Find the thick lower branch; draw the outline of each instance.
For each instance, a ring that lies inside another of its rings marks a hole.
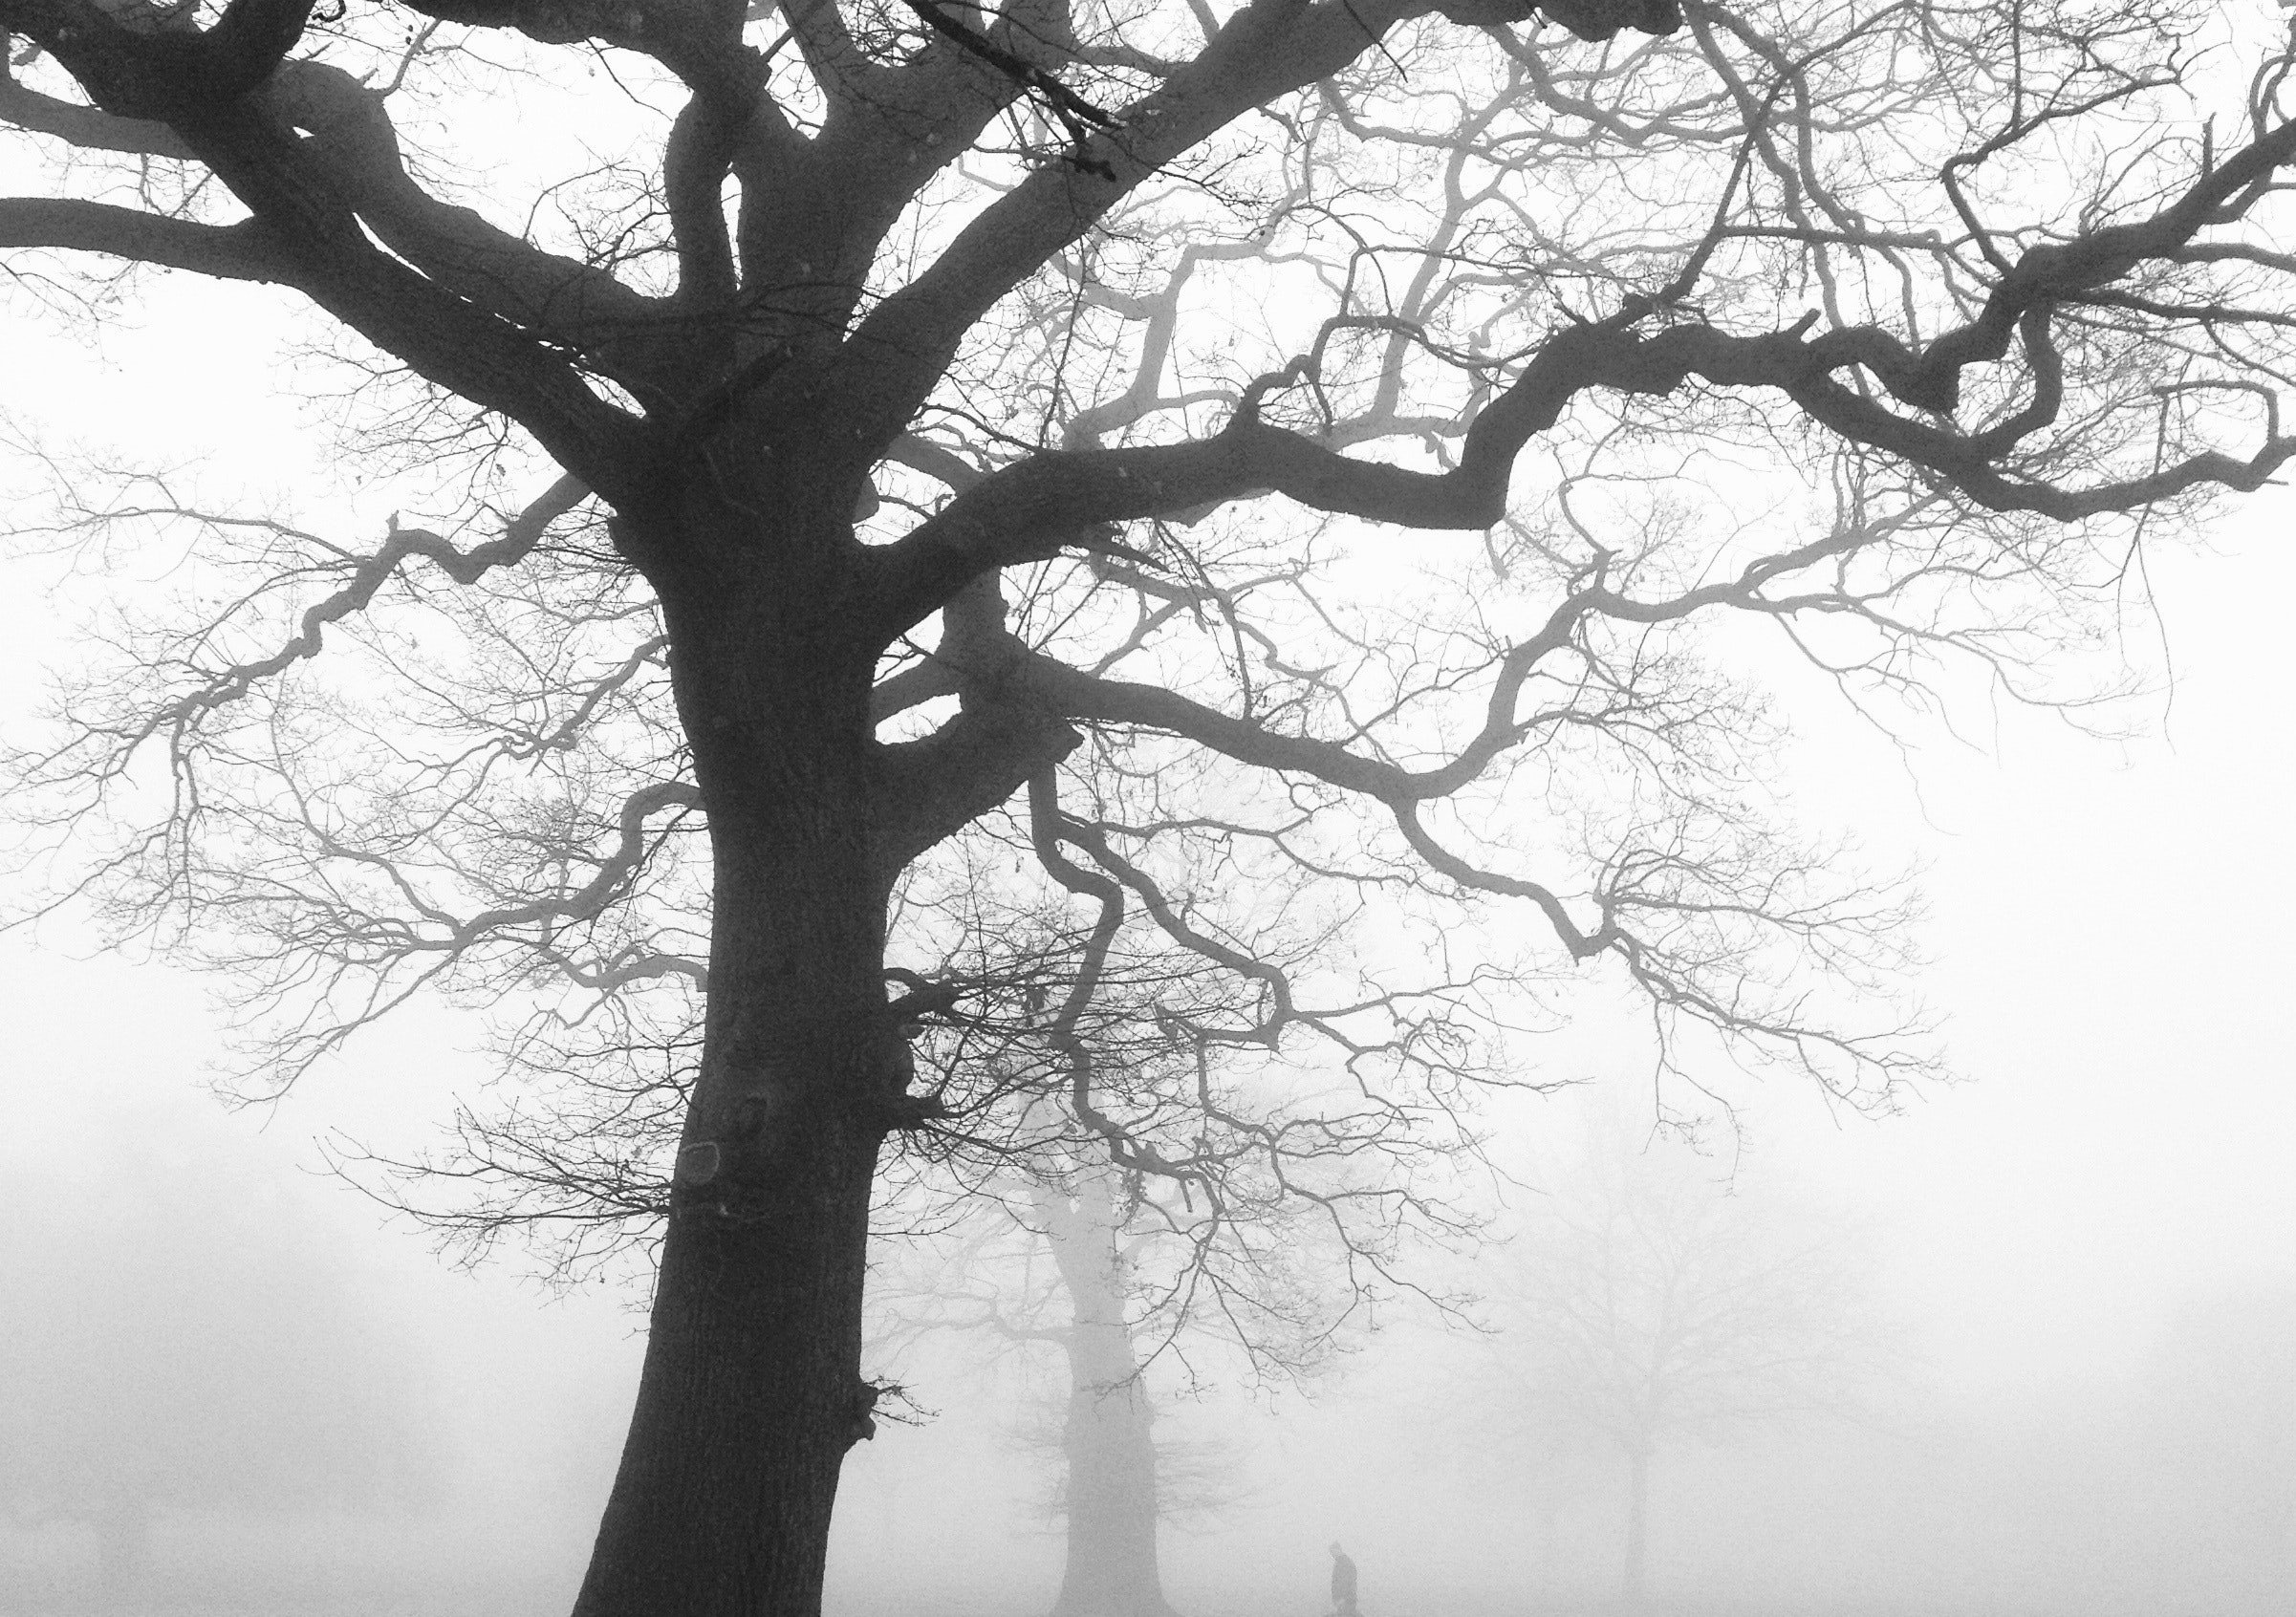
[[[1044,711],[1022,699],[973,702],[926,739],[882,747],[885,802],[877,854],[888,876],[966,825],[1008,800],[1033,777],[1056,764],[1081,744],[1082,736],[1060,716]]]
[[[663,364],[671,312],[666,304],[631,290],[604,269],[550,251],[497,226],[473,209],[444,203],[422,188],[406,170],[398,132],[383,100],[347,72],[329,63],[306,60],[291,64],[273,77],[263,97],[270,108],[313,136],[304,155],[320,162],[360,218],[389,248],[456,295],[564,347],[579,350],[590,363],[623,379],[653,380]]]
[[[250,221],[229,226],[205,225],[97,202],[66,199],[0,197],[0,248],[50,248],[85,251],[227,279],[307,288],[305,269],[259,224]]]
[[[165,123],[150,120],[119,118],[92,106],[78,105],[28,89],[14,78],[4,56],[0,56],[0,123],[59,139],[82,150],[119,152],[164,159],[189,160],[193,153]]]

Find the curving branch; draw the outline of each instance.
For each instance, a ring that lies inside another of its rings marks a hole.
[[[311,0],[234,0],[212,29],[144,33],[129,28],[88,0],[0,0],[0,24],[35,41],[84,86],[98,108],[118,117],[170,124],[191,153],[245,203],[292,271],[282,277],[347,324],[450,391],[522,421],[562,461],[612,498],[635,496],[642,434],[631,417],[594,395],[569,361],[371,242],[330,162],[301,144],[260,106],[259,91],[301,36]]]
[[[135,740],[197,724],[203,715],[246,697],[252,689],[296,664],[320,655],[326,627],[363,611],[412,557],[427,560],[459,585],[473,585],[494,570],[515,566],[532,552],[552,525],[589,499],[591,491],[577,479],[567,474],[508,522],[501,536],[463,551],[430,530],[401,528],[394,513],[386,542],[376,550],[348,562],[349,581],[301,613],[299,632],[274,654],[253,662],[237,664],[206,674],[199,688],[154,713]]]
[[[5,56],[0,54],[0,123],[58,139],[80,150],[121,153],[170,160],[189,160],[195,154],[164,122],[119,118],[97,108],[54,97],[28,88],[17,79]]]
[[[980,213],[923,272],[880,303],[847,340],[832,388],[841,413],[856,420],[858,443],[872,456],[902,431],[942,375],[963,335],[1002,297],[1090,230],[1094,224],[1174,160],[1255,106],[1336,72],[1366,52],[1390,26],[1415,10],[1404,0],[1326,0],[1303,6],[1289,0],[1254,0],[1236,12],[1198,56],[1145,97],[1115,113],[1116,126],[1079,140],[1070,161],[1040,169]]]
[[[309,283],[308,266],[279,246],[268,228],[253,221],[227,226],[206,225],[102,202],[36,197],[0,197],[0,248],[87,251],[139,263],[188,270],[217,278],[305,288]]]
[[[664,303],[633,291],[605,270],[550,251],[495,226],[473,209],[442,203],[409,175],[386,102],[342,69],[319,60],[289,63],[265,89],[265,104],[313,138],[300,148],[303,159],[320,168],[363,223],[393,253],[458,299],[483,309],[557,349],[578,354],[585,364],[642,386],[661,386],[672,351],[673,311]]]
[[[1433,473],[1354,459],[1261,420],[1260,401],[1278,387],[1314,379],[1310,358],[1257,382],[1225,429],[1210,439],[1143,448],[1044,453],[980,482],[885,552],[888,639],[924,617],[966,579],[986,569],[1051,557],[1107,525],[1159,516],[1272,489],[1316,509],[1422,528],[1491,528],[1504,514],[1514,461],[1531,439],[1552,427],[1576,397],[1595,389],[1662,397],[1694,380],[1722,387],[1778,389],[1844,438],[1895,454],[1997,511],[2031,511],[2062,521],[2153,504],[2203,485],[2253,490],[2296,453],[2296,439],[2271,437],[2245,459],[2209,451],[2138,476],[2069,488],[2018,475],[1998,463],[2024,439],[2054,420],[2062,393],[2049,324],[2052,313],[2148,261],[2176,259],[2224,201],[2296,158],[2296,122],[2285,123],[2218,166],[2169,207],[2140,224],[2101,227],[2070,242],[2030,248],[1989,296],[1980,319],[1941,335],[1917,355],[1880,327],[1839,328],[1810,337],[1815,313],[1787,330],[1743,336],[1690,323],[1641,335],[1624,328],[1654,307],[1647,298],[1612,321],[1571,327],[1550,336],[1467,427],[1456,464]],[[1950,410],[1966,368],[1999,358],[2021,328],[2036,382],[2034,401],[2001,426],[1973,434],[1901,416],[1833,374],[1863,367],[1905,403]]]

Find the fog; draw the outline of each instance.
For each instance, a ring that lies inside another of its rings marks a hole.
[[[1852,1398],[1659,1442],[1649,1477],[1648,1604],[1679,1612],[2259,1613],[2284,1610],[2296,1558],[2296,1177],[2285,1170],[2296,1120],[2284,1023],[2296,871],[2282,825],[2292,771],[2277,690],[2276,609],[2296,566],[2273,546],[2285,502],[2159,580],[2178,679],[2149,737],[2116,747],[2015,714],[1986,749],[1938,752],[1903,775],[1845,739],[1839,790],[1876,805],[1869,828],[1929,859],[1928,1001],[1947,1012],[1960,1084],[1929,1088],[1897,1118],[1842,1116],[1790,1085],[1740,1089],[1738,1117],[1685,1160],[1736,1207],[1783,1194],[1852,1243],[1858,1297],[1883,1348]],[[551,1294],[513,1253],[464,1272],[321,1168],[321,1135],[417,1144],[483,1072],[472,1030],[443,1012],[409,1015],[274,1108],[225,1111],[198,1087],[222,1037],[198,982],[162,965],[94,957],[62,926],[8,945],[3,1171],[10,1515],[0,1538],[0,1610],[27,1613],[108,1609],[97,1496],[138,1478],[150,1506],[135,1597],[153,1612],[548,1613],[566,1608],[610,1475],[638,1367],[639,1280]],[[1398,1298],[1305,1384],[1261,1383],[1215,1352],[1151,1366],[1172,1504],[1161,1545],[1167,1596],[1189,1614],[1322,1612],[1331,1541],[1348,1546],[1371,1614],[1603,1610],[1617,1599],[1625,1509],[1622,1461],[1522,1407],[1503,1369],[1522,1342],[1504,1303],[1522,1241],[1417,1258],[1427,1285],[1476,1292],[1474,1330]],[[834,1612],[1040,1613],[1059,1578],[1052,1365],[948,1331],[900,1355],[918,1424],[886,1423],[847,1462],[829,1598]],[[1493,1104],[1494,1150],[1519,1183],[1494,1187],[1495,1236],[1522,1237],[1550,1212],[1570,1153],[1648,1106],[1646,1074],[1602,1067],[1598,1037],[1562,1038],[1554,1072],[1593,1081],[1558,1096]]]
[[[1934,735],[1913,759],[1847,716],[1805,726],[1797,778],[1812,813],[1857,825],[1872,848],[1926,861],[1923,998],[1943,1016],[1959,1083],[1922,1089],[1900,1116],[1866,1119],[1788,1084],[1734,1087],[1688,1170],[1735,1206],[1780,1197],[1848,1243],[1872,1373],[1840,1372],[1841,1396],[1662,1438],[1649,1465],[1647,1606],[1680,1613],[2281,1613],[2296,1582],[2296,1096],[2287,1035],[2296,867],[2286,825],[2296,776],[2285,664],[2296,507],[2272,494],[2218,533],[2219,555],[2154,558],[2158,619],[2133,606],[2130,636],[2163,677],[2118,744],[2013,710],[1964,744]],[[546,1614],[567,1609],[610,1478],[638,1374],[642,1273],[553,1292],[509,1249],[468,1270],[324,1170],[324,1141],[341,1135],[417,1151],[486,1075],[476,1030],[444,1011],[410,1010],[271,1107],[226,1110],[202,1087],[227,1031],[200,981],[161,962],[103,958],[71,918],[0,941],[0,1612]],[[1619,1599],[1628,1469],[1615,1451],[1518,1397],[1506,1289],[1575,1153],[1649,1110],[1648,1073],[1607,1055],[1600,1020],[1556,1038],[1544,1078],[1588,1081],[1550,1098],[1494,1101],[1489,1243],[1409,1256],[1420,1284],[1467,1296],[1456,1320],[1400,1294],[1348,1329],[1332,1363],[1302,1383],[1259,1377],[1220,1350],[1171,1351],[1148,1371],[1172,1504],[1161,1543],[1165,1592],[1182,1617],[1310,1617],[1328,1610],[1329,1542],[1347,1545],[1369,1617],[1610,1610]],[[879,1355],[915,1401],[914,1425],[889,1420],[848,1459],[830,1571],[833,1613],[1038,1617],[1060,1581],[1053,1363],[956,1331]],[[36,668],[60,655],[39,561],[11,570],[0,655],[11,722],[32,706]],[[90,396],[123,438],[185,400]],[[184,368],[237,399],[251,358],[218,349]],[[243,414],[233,454],[266,434],[266,417]]]

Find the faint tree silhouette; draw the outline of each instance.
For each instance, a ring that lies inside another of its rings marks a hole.
[[[1626,1518],[1620,1591],[1629,1605],[1641,1603],[1647,1586],[1649,1482],[1652,1463],[1668,1445],[1855,1412],[1867,1391],[1895,1369],[1898,1350],[1858,1281],[1855,1234],[1818,1208],[1771,1196],[1735,1194],[1719,1164],[1662,1139],[1634,1148],[1629,1131],[1612,1127],[1586,1155],[1560,1175],[1513,1252],[1494,1349],[1505,1368],[1503,1401],[1525,1433],[1532,1465],[1548,1448],[1567,1454],[1588,1436],[1606,1444],[1626,1466]]]
[[[1090,1173],[1070,1186],[1044,1185],[1034,1202],[1072,1314],[1060,1338],[1072,1386],[1061,1437],[1066,1473],[1062,1500],[1067,1526],[1063,1577],[1051,1617],[1170,1617],[1158,1561],[1158,1529],[1161,1509],[1151,1406],[1135,1340],[1129,1268],[1120,1241],[1125,1218],[1118,1206],[1119,1192],[1102,1173]]]
[[[1298,1250],[1316,1231],[1299,1213],[1222,1228],[1207,1207],[1194,1205],[1152,1175],[1124,1176],[1087,1159],[1059,1172],[1050,1163],[981,1198],[959,1240],[930,1243],[902,1266],[924,1276],[883,1302],[896,1342],[951,1329],[985,1335],[1016,1348],[1055,1348],[1062,1361],[1065,1402],[1057,1441],[1061,1477],[1055,1501],[1065,1528],[1063,1575],[1051,1617],[1169,1617],[1159,1561],[1159,1525],[1177,1514],[1205,1508],[1206,1455],[1175,1452],[1159,1437],[1149,1372],[1159,1364],[1200,1386],[1199,1365],[1216,1343],[1242,1355],[1260,1377],[1306,1378],[1329,1362],[1336,1333],[1362,1297],[1343,1286],[1316,1289],[1306,1277],[1337,1265]]]
[[[0,1216],[13,1234],[62,1228],[63,1240],[0,1241],[0,1289],[9,1318],[0,1345],[0,1504],[22,1520],[81,1522],[94,1533],[101,1610],[123,1614],[149,1609],[156,1596],[149,1545],[153,1527],[173,1513],[224,1511],[276,1519],[322,1509],[410,1507],[435,1486],[441,1456],[420,1426],[421,1382],[388,1329],[332,1266],[325,1245],[303,1235],[290,1207],[215,1177],[212,1166],[110,1136],[103,1175],[50,1171],[19,1153],[0,1184]]]
[[[2112,1459],[2140,1465],[2152,1497],[2144,1526],[2148,1561],[2162,1579],[2235,1607],[2248,1604],[2269,1605],[2296,1575],[2296,1283],[2258,1277],[2185,1302],[2159,1329],[2140,1371],[2129,1432]]]

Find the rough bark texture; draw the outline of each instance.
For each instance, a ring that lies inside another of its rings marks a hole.
[[[673,673],[708,814],[715,873],[711,985],[704,1059],[682,1145],[637,1411],[577,1612],[586,1617],[812,1611],[818,1608],[835,1479],[846,1449],[870,1434],[874,1391],[858,1375],[868,1210],[877,1154],[908,1072],[882,990],[884,888],[874,847],[876,791],[867,707],[870,660],[818,615],[796,614],[769,571],[737,560],[746,533],[735,512],[704,512],[721,566],[709,590],[663,590],[678,650]],[[648,554],[642,530],[625,541]]]
[[[1051,1617],[1171,1617],[1161,1587],[1158,1555],[1159,1498],[1152,1418],[1126,1315],[1126,1298],[1114,1199],[1106,1180],[1087,1175],[1073,1198],[1053,1194],[1043,1199],[1052,1249],[1075,1311],[1066,1341],[1072,1387],[1063,1437],[1066,1463],[1068,1524],[1063,1580]]]

